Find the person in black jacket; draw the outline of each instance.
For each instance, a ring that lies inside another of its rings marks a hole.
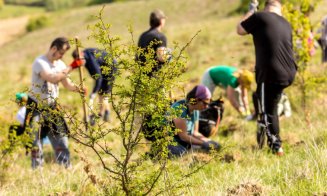
[[[83,60],[84,65],[91,77],[95,80],[95,84],[91,93],[90,94],[90,106],[93,110],[93,102],[97,93],[99,96],[99,103],[100,107],[98,115],[104,119],[107,123],[109,120],[109,110],[108,95],[111,91],[114,78],[114,74],[115,70],[116,60],[112,60],[112,65],[108,64],[110,57],[105,50],[101,50],[94,48],[85,48],[81,53],[79,57]],[[90,118],[90,124],[93,125],[95,124],[95,115],[91,113]],[[78,58],[78,54],[75,49],[72,54],[72,55],[75,60]]]
[[[297,70],[297,66],[293,56],[292,33],[291,25],[282,16],[281,10],[282,6],[280,0],[267,0],[265,6],[264,11],[256,12],[258,4],[255,4],[255,0],[251,2],[249,11],[237,26],[237,33],[240,35],[244,35],[251,34],[254,40],[256,61],[255,68],[257,87],[256,93],[259,101],[259,126],[265,127],[266,133],[268,137],[268,144],[272,151],[278,155],[283,155],[282,143],[279,134],[279,120],[277,112],[277,106],[283,91],[287,87],[292,84]]]

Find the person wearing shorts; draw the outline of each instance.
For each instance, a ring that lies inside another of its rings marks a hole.
[[[114,80],[114,74],[116,70],[115,66],[117,63],[105,50],[101,50],[96,48],[85,48],[78,57],[77,50],[73,51],[72,55],[74,59],[81,58],[83,62],[85,67],[90,75],[95,81],[93,89],[90,95],[90,106],[93,111],[93,103],[97,93],[99,96],[99,106],[100,106],[98,114],[99,117],[103,117],[103,120],[107,122],[109,121],[109,107],[108,96],[111,92],[112,88],[112,84]],[[93,125],[95,124],[95,116],[94,111],[90,116],[90,124]]]

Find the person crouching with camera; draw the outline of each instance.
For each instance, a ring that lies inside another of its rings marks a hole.
[[[207,108],[210,103],[211,97],[210,90],[206,86],[202,85],[196,85],[191,91],[187,93],[186,99],[181,100],[174,103],[171,107],[175,112],[176,110],[177,117],[173,119],[173,124],[175,128],[179,130],[175,136],[174,134],[174,140],[176,143],[176,145],[168,145],[169,155],[172,156],[181,156],[185,154],[190,149],[194,147],[199,147],[208,153],[211,150],[218,150],[222,147],[218,143],[202,135],[199,131],[199,122],[200,110]]]

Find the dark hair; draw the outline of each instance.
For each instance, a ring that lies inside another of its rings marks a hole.
[[[59,50],[64,48],[65,45],[68,47],[66,48],[67,50],[71,48],[70,47],[69,40],[67,38],[63,37],[59,37],[57,38],[51,43],[50,48],[55,47]]]
[[[186,98],[186,102],[192,104],[196,104],[197,100],[196,102],[196,94],[197,86],[195,86],[192,90],[187,93]]]
[[[159,26],[160,26],[161,22],[161,19],[166,18],[166,17],[162,11],[158,9],[157,9],[153,11],[152,11],[150,15],[150,24],[151,28],[155,28]]]

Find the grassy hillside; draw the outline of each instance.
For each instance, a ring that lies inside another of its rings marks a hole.
[[[220,132],[214,139],[220,142],[225,147],[220,157],[215,159],[202,170],[186,181],[192,185],[182,190],[180,194],[191,195],[224,195],[236,193],[241,194],[260,193],[264,195],[322,195],[327,192],[327,153],[326,149],[327,139],[325,112],[327,108],[327,85],[323,83],[312,90],[309,105],[311,113],[311,124],[309,125],[304,121],[303,112],[300,106],[300,94],[296,84],[286,91],[291,99],[294,115],[290,118],[281,120],[281,137],[283,138],[286,157],[276,157],[268,153],[268,148],[261,151],[256,150],[255,133],[257,125],[253,122],[246,122],[240,119],[226,102],[226,112],[220,128]],[[164,31],[168,39],[168,45],[172,46],[175,41],[184,46],[199,30],[199,34],[187,50],[189,56],[188,69],[184,76],[186,92],[199,82],[203,72],[210,66],[224,64],[253,69],[254,57],[252,42],[250,35],[246,38],[236,35],[236,25],[242,16],[228,16],[229,12],[237,7],[239,0],[142,0],[133,2],[108,4],[104,9],[104,21],[113,25],[113,33],[122,36],[124,42],[132,42],[127,30],[127,25],[132,24],[134,28],[134,39],[137,40],[139,35],[148,28],[148,15],[154,8],[162,8],[168,17]],[[31,66],[35,57],[46,52],[51,41],[58,36],[66,36],[70,37],[79,36],[84,46],[91,47],[96,46],[94,41],[87,39],[89,33],[87,26],[96,22],[92,15],[97,15],[102,6],[94,6],[83,8],[63,11],[50,14],[53,26],[26,34],[3,46],[0,53],[0,116],[1,128],[0,139],[4,140],[10,123],[14,121],[15,113],[18,108],[12,100],[16,92],[26,89],[30,84]],[[25,157],[23,149],[15,154],[8,166],[8,173],[0,173],[0,195],[96,195],[101,194],[97,186],[92,184],[84,171],[85,162],[81,161],[81,156],[87,157],[91,162],[92,171],[98,176],[105,176],[93,153],[83,147],[71,142],[73,169],[66,170],[54,164],[46,164],[42,170],[32,171],[30,167],[30,157]],[[181,168],[188,168],[211,157],[196,153],[171,162]],[[310,71],[316,76],[327,77],[327,65],[320,65],[320,49],[318,48],[310,66]],[[81,109],[79,97],[62,89],[61,101],[64,105],[73,109]],[[323,0],[311,18],[313,22],[318,22],[325,13],[327,1]],[[46,161],[51,162],[52,151],[50,146],[46,146]],[[68,64],[71,60],[70,52],[63,58]],[[119,150],[119,146],[113,137],[112,146]],[[90,90],[92,81],[88,79],[87,83]],[[78,78],[76,72],[72,78]],[[216,90],[215,97],[220,93]]]

